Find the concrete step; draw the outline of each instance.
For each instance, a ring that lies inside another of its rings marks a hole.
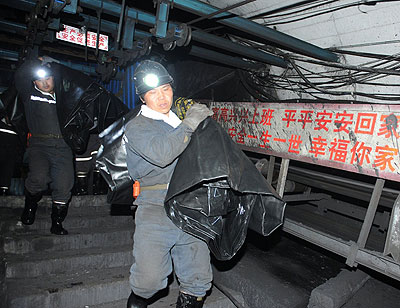
[[[118,267],[120,268],[78,272],[66,275],[55,275],[26,279],[8,279],[7,285],[9,292],[7,308],[57,308],[82,308],[86,307],[93,308],[125,308],[127,299],[130,293],[129,280],[129,267]],[[227,297],[214,287],[206,299],[204,308],[233,308],[235,307]],[[149,308],[168,308],[175,307],[177,297],[179,291],[177,283],[173,282],[169,287],[168,295],[160,298],[149,306]],[[239,302],[243,303],[243,297],[237,292],[232,293]]]
[[[269,237],[264,237],[253,232],[248,232],[245,249],[239,252],[237,256],[228,261],[213,261],[214,284],[233,289],[243,294],[246,302],[252,308],[266,308],[307,307],[311,291],[326,281],[330,277],[340,271],[343,264],[332,258],[324,256],[308,247],[304,243],[291,240],[283,234],[276,233]]]
[[[65,251],[73,249],[82,249],[98,247],[111,247],[127,245],[131,244],[133,240],[133,234],[134,228],[129,226],[123,225],[123,226],[87,229],[73,229],[69,230],[69,235],[65,236],[53,235],[48,231],[14,234],[4,235],[4,253],[23,254],[42,251],[52,252],[59,251]]]
[[[123,267],[89,271],[87,270],[60,275],[40,276],[40,277],[25,279],[7,279],[8,301],[7,308],[82,308],[86,306],[90,306],[112,301],[127,299],[130,293],[129,282],[129,266]]]
[[[84,195],[82,196],[72,196],[70,204],[71,209],[72,208],[99,207],[104,206],[110,206],[107,203],[107,195]],[[0,208],[4,207],[11,208],[24,208],[25,196],[0,196]],[[44,196],[39,203],[39,207],[51,207],[52,201],[51,196]]]
[[[204,304],[203,308],[236,308],[236,306],[220,291],[214,286],[207,296]],[[173,282],[169,287],[169,293],[164,297],[162,297],[148,306],[150,308],[176,308],[177,297],[179,293],[179,289],[177,283]],[[127,299],[126,299],[116,301],[87,307],[88,308],[126,308]],[[243,296],[238,292],[229,289],[231,296],[232,294],[235,298],[242,306],[247,308],[244,302]]]
[[[77,252],[76,250],[60,251],[55,251],[50,254],[42,251],[23,255],[9,254],[5,256],[6,266],[6,278],[32,278],[46,275],[57,274],[62,274],[82,271],[83,270],[91,270],[129,266],[133,263],[132,249],[132,245],[126,245],[114,247],[99,247],[95,248],[81,249]]]
[[[87,214],[81,213],[75,213],[70,210],[63,224],[63,225],[69,232],[71,229],[96,228],[101,226],[108,227],[126,225],[134,226],[134,221],[132,215],[118,216],[114,216],[110,215],[109,211],[99,212],[92,212],[89,207]],[[7,234],[8,232],[25,233],[25,234],[40,230],[44,230],[48,232],[51,226],[51,222],[50,211],[38,211],[34,224],[30,225],[23,225],[20,221],[20,215],[21,213],[12,209],[4,209],[0,211],[1,218],[0,225],[0,230],[3,234]]]

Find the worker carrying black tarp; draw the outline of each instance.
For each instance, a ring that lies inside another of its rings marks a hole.
[[[177,307],[202,307],[205,294],[211,288],[212,274],[209,249],[206,242],[183,231],[173,224],[166,214],[164,207],[164,202],[170,180],[179,156],[189,143],[191,135],[199,123],[213,113],[204,105],[197,104],[193,106],[183,122],[171,110],[173,99],[172,78],[167,71],[160,63],[149,60],[140,62],[134,74],[136,92],[144,103],[137,116],[130,121],[126,127],[125,136],[127,155],[127,165],[131,178],[140,183],[140,193],[134,202],[138,206],[135,216],[135,227],[133,252],[134,262],[131,268],[130,284],[132,291],[128,301],[128,308],[147,307],[147,299],[166,286],[173,267],[180,283],[180,293],[178,299]]]
[[[28,128],[31,135],[27,152],[28,156],[29,172],[25,184],[25,207],[21,217],[22,224],[31,225],[34,221],[38,203],[47,189],[49,184],[52,190],[52,200],[53,200],[51,217],[52,223],[50,231],[54,234],[61,235],[68,234],[67,230],[63,228],[62,223],[67,215],[71,192],[74,182],[73,152],[64,139],[61,131],[58,114],[60,99],[55,91],[55,79],[59,73],[48,62],[48,58],[38,60],[30,60],[24,62],[17,71],[15,75],[15,82],[19,95],[23,102]]]
[[[29,168],[28,176],[25,182],[25,207],[21,217],[21,222],[28,225],[33,223],[38,205],[43,193],[48,190],[49,185],[52,192],[52,220],[51,233],[62,235],[68,234],[67,230],[63,228],[62,223],[67,215],[74,179],[73,155],[85,153],[90,134],[99,132],[126,113],[128,109],[122,102],[98,84],[89,76],[60,64],[54,59],[45,56],[38,59],[27,59],[18,69],[15,74],[15,84],[19,95],[23,103],[28,130],[31,135],[27,152]]]
[[[132,188],[133,179],[140,183],[140,192],[134,203],[137,207],[135,218],[136,227],[134,237],[134,263],[131,269],[131,287],[133,291],[128,301],[128,308],[147,307],[147,298],[167,285],[167,275],[172,271],[171,258],[175,263],[175,270],[180,282],[180,291],[176,307],[203,307],[203,294],[209,286],[206,277],[210,278],[205,243],[218,260],[227,260],[233,257],[244,243],[248,227],[267,236],[283,223],[284,203],[251,162],[216,122],[209,117],[209,110],[199,104],[191,105],[188,100],[178,100],[177,113],[183,119],[178,119],[170,110],[172,103],[172,78],[162,65],[151,61],[143,61],[135,72],[135,87],[145,104],[131,111],[100,134],[101,144],[97,158],[97,166],[111,188],[108,200],[127,204],[132,203],[132,190],[135,194],[136,185]],[[186,249],[179,239],[193,239],[193,245],[199,245],[199,261],[191,262],[192,252],[183,255],[177,250]]]

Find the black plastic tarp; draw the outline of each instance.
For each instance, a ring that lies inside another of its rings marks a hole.
[[[218,260],[227,260],[233,257],[241,247],[247,235],[247,227],[265,236],[269,235],[283,223],[285,204],[272,188],[250,160],[238,147],[220,125],[208,117],[195,131],[186,150],[181,154],[170,183],[165,204],[167,214],[176,225],[183,230],[207,241],[212,252]]]
[[[61,130],[65,140],[71,147],[75,153],[80,154],[85,152],[90,133],[99,133],[129,111],[129,109],[118,98],[88,76],[76,70],[71,69],[63,65],[51,63],[57,73],[55,77],[57,97],[61,97],[60,104],[57,109]]]
[[[168,217],[181,229],[206,241],[215,257],[220,260],[227,260],[233,257],[241,247],[246,237],[248,227],[263,235],[268,235],[283,224],[285,204],[279,197],[250,160],[238,147],[220,125],[210,118],[202,122],[192,136],[190,143],[180,157],[171,180],[166,198],[165,207]],[[97,165],[111,190],[108,196],[108,201],[117,204],[132,204],[132,182],[126,166],[126,151],[122,137],[125,126],[137,113],[139,109],[135,109],[127,114],[100,134],[101,145],[97,158]]]
[[[134,199],[132,194],[133,192],[133,181],[130,177],[128,172],[126,160],[127,153],[124,143],[123,136],[126,124],[139,113],[141,105],[140,105],[123,116],[99,134],[100,143],[101,143],[96,159],[96,166],[108,185],[110,190],[107,196],[107,202],[114,204],[119,204],[132,205]]]

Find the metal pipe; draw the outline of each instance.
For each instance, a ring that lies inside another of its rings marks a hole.
[[[0,20],[0,27],[2,30],[3,31],[7,31],[7,32],[16,34],[18,33],[22,33],[26,31],[26,27],[25,25],[9,21],[4,20]]]
[[[115,34],[118,30],[118,24],[109,21],[103,20],[102,19],[100,29],[101,31]],[[98,23],[98,19],[95,17],[89,15],[81,14],[80,13],[80,17],[82,17],[84,21],[77,24],[83,25],[85,24],[92,28],[95,28]]]
[[[96,72],[95,67],[79,64],[66,61],[56,60],[61,64],[69,67],[75,70],[77,70],[92,76],[99,76]],[[14,61],[18,61],[19,57],[19,56],[18,52],[6,50],[4,49],[0,49],[0,58],[2,59]],[[114,79],[121,80],[123,79],[123,75],[120,73],[116,75]]]
[[[194,31],[192,34],[192,39],[194,40],[235,53],[243,55],[255,60],[261,61],[265,63],[282,67],[286,67],[286,63],[282,58],[262,52],[253,48],[247,47],[213,35],[207,34],[208,41],[205,40],[205,35],[198,34],[193,36]],[[132,8],[127,8],[126,13],[129,17],[136,19],[141,23],[149,26],[154,27],[156,20],[155,16]],[[122,7],[118,4],[104,1],[103,9],[105,13],[118,17]],[[100,0],[81,0],[80,5],[88,8],[95,9],[100,5]],[[175,25],[177,24],[170,23],[170,25]]]
[[[229,6],[224,8],[225,9],[220,9],[217,11],[208,15],[205,15],[200,17],[196,19],[186,23],[187,25],[191,25],[205,19],[210,19],[210,18],[223,12],[225,12],[236,8],[249,3],[252,2],[256,1],[254,0],[246,0]]]
[[[256,49],[250,48],[216,36],[207,33],[199,30],[197,30],[192,32],[192,36],[193,40],[221,48],[234,51],[246,57],[257,60],[262,62],[281,67],[286,68],[287,66],[286,61],[281,58]]]
[[[156,20],[155,16],[129,7],[126,11],[126,16],[135,19],[137,18],[138,22],[146,25],[152,27],[156,24]],[[106,1],[104,0],[103,7],[103,11],[108,14],[118,17],[121,12],[121,5],[113,2]],[[96,10],[101,4],[101,0],[80,0],[80,6],[85,7]]]
[[[4,0],[0,0],[0,4],[5,6],[14,8],[20,10],[30,11],[36,4],[36,0],[20,0],[16,1]]]
[[[206,59],[225,64],[229,66],[231,66],[247,70],[256,70],[260,69],[261,65],[252,63],[251,62],[247,62],[237,57],[233,57],[196,46],[192,45],[191,49],[189,53],[189,54]]]
[[[102,5],[100,9],[96,11],[98,20],[96,39],[96,49],[95,54],[97,58],[99,51],[99,49],[100,34],[101,22],[101,18],[103,2],[102,0]]]
[[[119,44],[120,40],[121,30],[122,30],[122,26],[125,10],[125,0],[122,1],[122,2],[120,14],[119,24],[118,29],[117,40],[117,44]],[[102,2],[101,1],[103,7],[103,0]],[[120,46],[116,46],[118,47]]]
[[[11,51],[2,49],[0,49],[0,58],[2,59],[14,61],[18,61],[18,52]]]
[[[244,18],[237,16],[233,17],[230,13],[223,12],[214,17],[217,22],[222,24],[266,40],[272,42],[285,49],[291,50],[307,56],[330,62],[338,62],[338,56],[330,51],[321,48],[283,33],[277,31],[264,26]],[[174,6],[181,9],[201,16],[205,14],[211,14],[219,10],[219,9],[200,1],[192,0],[173,0]]]

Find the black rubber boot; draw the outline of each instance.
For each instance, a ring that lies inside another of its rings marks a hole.
[[[25,190],[25,205],[24,210],[21,216],[21,222],[26,225],[30,225],[34,223],[35,220],[35,216],[38,205],[38,203],[42,197],[42,193],[35,194],[31,194],[28,190]]]
[[[134,294],[132,291],[129,297],[127,304],[127,308],[146,308],[148,307],[147,300]]]
[[[180,292],[178,298],[176,308],[202,308],[204,303],[204,297],[198,297],[187,294]]]
[[[75,183],[75,191],[76,195],[87,195],[88,193],[88,177],[86,172],[77,172],[77,175]]]
[[[67,235],[68,231],[67,230],[63,228],[62,223],[67,215],[68,211],[68,204],[63,204],[53,203],[52,206],[52,211],[51,215],[52,225],[50,231],[52,233],[58,235]]]

